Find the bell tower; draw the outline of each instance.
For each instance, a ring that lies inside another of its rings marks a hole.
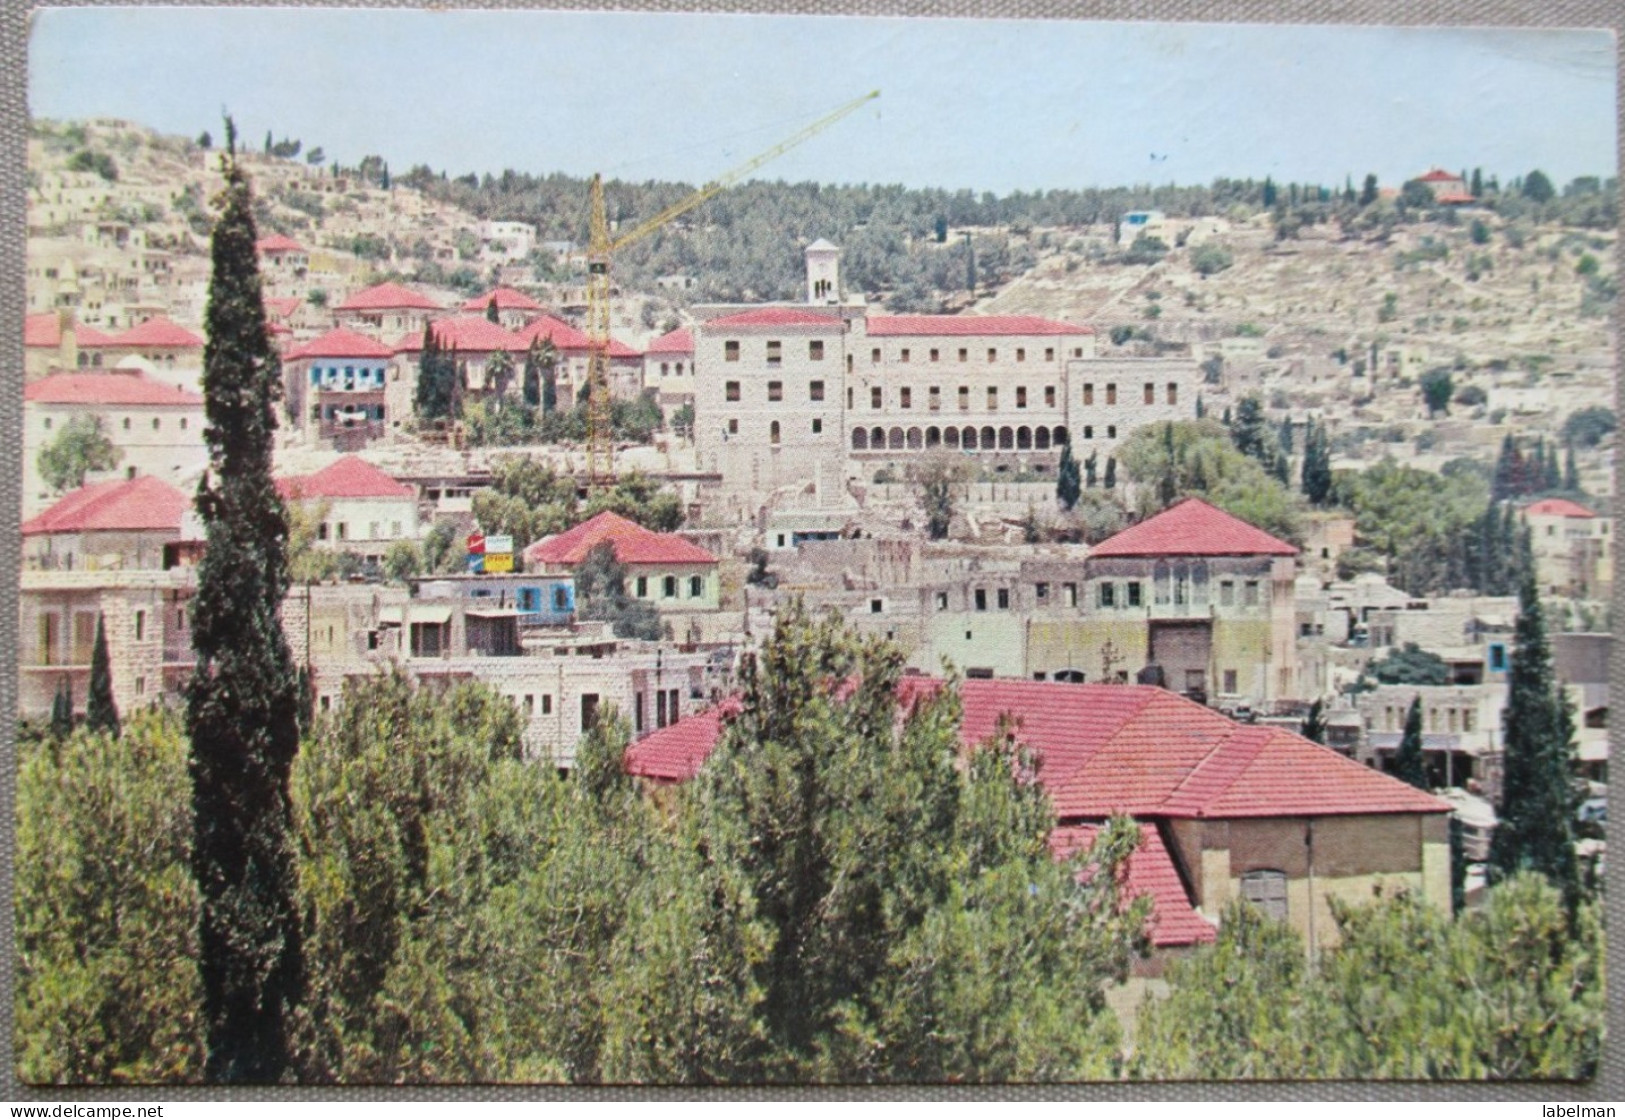
[[[839,248],[825,240],[820,239],[807,246],[805,253],[807,276],[807,303],[814,305],[837,305],[840,300],[839,273]]]

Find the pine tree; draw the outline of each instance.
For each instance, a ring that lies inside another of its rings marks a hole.
[[[51,721],[51,734],[58,738],[64,738],[72,733],[74,726],[72,691],[71,679],[65,676],[61,680],[53,702]]]
[[[1076,505],[1080,495],[1079,467],[1071,448],[1070,439],[1063,443],[1056,479],[1056,495],[1063,509],[1070,510]]]
[[[212,272],[207,303],[203,383],[210,468],[198,490],[197,507],[208,537],[198,572],[191,627],[197,666],[186,695],[194,821],[192,865],[200,896],[199,961],[207,1042],[206,1077],[215,1082],[275,1082],[289,1066],[289,1017],[302,996],[303,970],[289,791],[290,769],[298,749],[298,685],[278,611],[288,588],[286,512],[271,475],[280,367],[267,330],[257,261],[251,187],[237,160],[235,129],[228,117],[222,167],[226,183],[211,241]]]
[[[1379,194],[1377,178],[1375,174],[1368,174],[1364,180],[1359,199],[1359,203],[1362,208],[1369,206],[1376,202]]]
[[[1423,753],[1421,700],[1419,694],[1414,697],[1407,714],[1400,743],[1395,755],[1393,772],[1394,776],[1423,791],[1429,788]]]
[[[120,729],[120,720],[113,692],[109,652],[106,638],[104,617],[98,614],[87,699],[85,724],[88,729],[118,737]]]
[[[1508,878],[1522,869],[1545,875],[1572,904],[1578,897],[1579,879],[1574,847],[1573,817],[1575,812],[1573,725],[1567,702],[1554,679],[1543,614],[1532,573],[1525,572],[1519,589],[1520,611],[1515,630],[1515,644],[1508,675],[1508,698],[1504,716],[1503,785],[1496,830],[1490,852],[1490,873],[1495,880]]]
[[[1476,198],[1482,197],[1484,192],[1484,184],[1482,176],[1481,168],[1475,168],[1472,173],[1470,188],[1470,193]]]
[[[488,321],[493,324],[498,324],[500,321],[500,315],[495,295],[493,295],[487,305],[485,312],[485,316]]]
[[[1555,443],[1546,447],[1545,453],[1542,490],[1556,490],[1562,487],[1562,474],[1558,459]]]
[[[1194,414],[1197,420],[1203,419],[1205,415],[1205,406],[1201,394],[1198,394],[1195,401]]]
[[[1332,482],[1329,441],[1325,426],[1311,421],[1305,434],[1304,447],[1304,456],[1301,473],[1302,491],[1311,504],[1321,506],[1328,504],[1331,498]]]
[[[1311,705],[1305,720],[1300,729],[1300,734],[1304,738],[1316,743],[1325,745],[1326,725],[1323,712],[1323,702],[1317,698]]]
[[[1274,207],[1277,199],[1277,190],[1271,178],[1267,176],[1262,188],[1262,206],[1267,209]]]
[[[1095,488],[1097,484],[1098,451],[1092,450],[1090,454],[1083,462],[1084,482],[1084,487],[1091,490]]]
[[[1116,485],[1116,476],[1117,470],[1115,457],[1108,457],[1103,478],[1103,485],[1106,490],[1113,490]]]
[[[1581,492],[1581,488],[1578,476],[1576,459],[1573,445],[1571,441],[1566,447],[1563,472],[1562,487],[1565,491],[1577,494]]]

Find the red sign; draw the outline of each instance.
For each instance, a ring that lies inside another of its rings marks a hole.
[[[485,550],[485,537],[483,533],[476,532],[469,535],[467,539],[467,549],[470,555],[476,555],[483,554]]]

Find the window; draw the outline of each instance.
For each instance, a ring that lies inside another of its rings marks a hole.
[[[669,369],[670,363],[664,362],[660,364],[661,376],[663,379],[669,375]]]
[[[996,348],[989,348],[987,351],[987,360],[990,364],[996,362],[997,358],[997,352]]]
[[[695,575],[690,577],[689,586],[689,598],[701,598],[704,594],[704,576]]]
[[[1008,588],[1001,588],[997,590],[997,605],[1000,610],[1008,610],[1010,606],[1010,596]]]
[[[883,613],[884,605],[882,598],[870,599],[869,607],[872,614],[878,614]]]
[[[1063,605],[1070,608],[1075,608],[1078,602],[1077,595],[1077,584],[1068,582],[1062,585],[1062,593]]]
[[[882,357],[882,351],[880,347],[872,348],[871,356],[872,364],[880,364]]]
[[[729,435],[737,435],[739,431],[739,422],[737,418],[730,418],[728,422],[728,426],[727,430]]]
[[[777,446],[780,444],[781,432],[780,422],[775,420],[770,423],[770,445]]]
[[[847,394],[846,406],[849,410],[854,408],[854,389],[849,386]]]
[[[1086,406],[1092,406],[1094,402],[1094,388],[1091,382],[1083,384],[1083,394],[1082,403]]]
[[[128,417],[124,417],[122,423],[123,430],[128,431],[131,429],[131,419]]]
[[[337,539],[343,541],[348,539],[348,527],[346,522],[341,522],[337,524]]]
[[[1026,358],[1025,348],[1017,348],[1016,353],[1016,362],[1024,362]]]
[[[522,707],[525,715],[528,719],[533,716],[535,711],[535,698],[534,694],[524,694]]]
[[[736,381],[727,381],[725,384],[725,401],[738,403],[741,399],[741,389],[740,382]]]
[[[1115,584],[1106,580],[1098,585],[1097,605],[1102,608],[1115,607]]]
[[[996,386],[989,386],[987,389],[987,409],[990,411],[996,411],[998,407],[998,402],[997,395],[998,391]]]
[[[1476,729],[1476,714],[1474,709],[1470,708],[1463,708],[1461,711],[1462,727],[1463,732],[1474,732]]]
[[[1288,915],[1287,880],[1284,872],[1276,870],[1259,870],[1246,873],[1241,878],[1241,895],[1244,900],[1255,907],[1267,917],[1277,920],[1285,920]]]
[[[1177,404],[1178,390],[1177,384],[1171,382],[1166,385],[1166,403],[1171,406]]]
[[[666,576],[663,580],[663,597],[668,599],[677,597],[678,593],[678,580],[676,576]]]
[[[1111,439],[1117,438],[1117,425],[1108,425],[1106,431],[1106,438]]]
[[[1045,349],[1045,362],[1053,362],[1055,359],[1055,349],[1052,347]]]
[[[1126,606],[1131,607],[1140,607],[1142,603],[1142,584],[1138,581],[1128,581],[1126,585]]]
[[[907,347],[900,350],[899,359],[901,363],[908,363],[910,360],[910,351]]]
[[[783,383],[780,381],[769,381],[767,384],[767,398],[769,402],[780,402],[783,398]]]
[[[808,346],[808,352],[809,360],[820,361],[824,359],[824,342],[821,340],[810,340]]]
[[[1078,347],[1073,349],[1072,357],[1081,359],[1083,356],[1083,347]]]
[[[929,350],[929,360],[934,363],[939,360],[939,351],[936,347]]]
[[[766,361],[769,366],[777,366],[781,364],[782,360],[782,349],[781,342],[777,340],[770,340],[766,342]]]
[[[135,632],[134,636],[136,641],[144,640],[144,633],[146,612],[138,609],[135,613]]]
[[[730,340],[724,342],[724,351],[725,361],[732,362],[736,362],[740,360],[740,343],[735,340]]]
[[[1093,440],[1093,429],[1092,425],[1085,425],[1083,428],[1083,438],[1086,440]]]
[[[985,611],[987,608],[987,595],[985,589],[977,588],[974,592],[974,606],[976,611]]]
[[[966,386],[959,386],[957,391],[959,408],[960,411],[969,411],[969,388]]]
[[[1221,580],[1219,584],[1219,605],[1224,606],[1234,605],[1235,597],[1235,585],[1233,580]]]
[[[968,361],[968,349],[964,348],[960,348],[958,351],[958,359],[961,363]]]
[[[160,418],[154,417],[152,420],[152,429],[155,431],[159,430],[161,423]]]
[[[1259,602],[1259,595],[1260,585],[1258,580],[1250,580],[1245,582],[1244,589],[1244,605],[1251,606],[1256,606]]]
[[[811,430],[814,435],[821,434],[822,430],[822,422],[821,418],[813,418],[811,421]]]
[[[640,598],[646,598],[648,593],[648,578],[640,576],[636,578],[635,591],[636,596]]]
[[[1054,408],[1056,404],[1056,391],[1054,386],[1046,386],[1044,390],[1044,404],[1046,408]]]
[[[1147,405],[1151,405],[1155,403],[1155,387],[1153,383],[1145,383],[1143,389],[1143,403]]]
[[[187,430],[187,418],[183,417],[179,421],[179,426],[180,430]]]
[[[903,409],[911,409],[911,388],[906,386],[899,389],[899,406]]]
[[[552,713],[552,698],[551,694],[543,694],[541,698],[541,711],[544,716]]]
[[[1047,603],[1049,594],[1049,584],[1046,582],[1036,582],[1034,588],[1035,600],[1039,603]]]
[[[825,398],[825,383],[821,380],[816,380],[809,383],[809,400],[815,402],[822,402]]]
[[[940,410],[940,388],[936,386],[932,386],[928,388],[928,410],[934,412]]]
[[[879,387],[871,387],[871,408],[877,410],[882,408],[883,404],[883,390]]]
[[[1018,386],[1016,389],[1016,407],[1024,410],[1027,406],[1027,391],[1025,386]]]
[[[321,522],[317,528],[317,536],[319,540],[327,540],[329,537],[329,525],[325,522]]]
[[[937,592],[935,597],[936,603],[936,609],[941,610],[948,610],[948,592]]]
[[[1105,388],[1105,405],[1116,405],[1116,387],[1115,383],[1108,383]]]

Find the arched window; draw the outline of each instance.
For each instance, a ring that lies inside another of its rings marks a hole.
[[[1241,876],[1241,895],[1244,900],[1254,906],[1267,917],[1284,921],[1288,916],[1287,876],[1283,871],[1271,869],[1261,869],[1248,872]]]
[[[1186,605],[1189,601],[1189,569],[1186,564],[1182,563],[1175,566],[1173,574],[1173,601],[1175,605]]]
[[[970,450],[974,450],[978,449],[978,445],[977,430],[972,427],[966,427],[963,431],[963,440],[962,445],[964,449]]]
[[[877,427],[873,427],[870,433],[870,448],[876,450],[883,450],[886,445],[886,438],[884,429]]]
[[[1038,427],[1034,433],[1034,447],[1038,450],[1048,450],[1051,444],[1050,435],[1050,430],[1045,427]]]
[[[943,431],[945,447],[957,449],[960,445],[960,432],[958,428],[952,427],[948,427]]]
[[[868,434],[866,430],[862,428],[854,428],[851,433],[852,449],[860,451],[868,449]]]
[[[998,445],[1001,450],[1011,450],[1014,446],[1014,433],[1012,428],[1008,427],[1004,427],[1000,429],[998,439]]]
[[[1165,561],[1158,561],[1155,565],[1153,571],[1154,595],[1155,602],[1160,605],[1167,605],[1170,601],[1170,567]]]
[[[1191,571],[1192,587],[1192,603],[1197,606],[1206,606],[1209,601],[1209,575],[1208,566],[1205,561],[1198,561],[1193,564]]]
[[[902,427],[893,427],[888,434],[888,447],[893,450],[902,449],[905,443],[905,436]]]
[[[914,427],[907,430],[907,445],[910,450],[919,450],[922,446],[922,434],[921,429]]]
[[[1069,442],[1069,434],[1066,428],[1057,426],[1054,430],[1052,437],[1053,444],[1058,447],[1064,445]]]
[[[1016,436],[1016,446],[1017,450],[1032,450],[1032,433],[1030,428],[1023,426],[1017,429]]]
[[[925,429],[925,445],[927,449],[938,448],[941,444],[941,432],[939,428],[932,426]]]
[[[994,428],[990,426],[985,426],[981,429],[980,436],[981,447],[986,450],[994,450],[997,445],[997,435]]]

